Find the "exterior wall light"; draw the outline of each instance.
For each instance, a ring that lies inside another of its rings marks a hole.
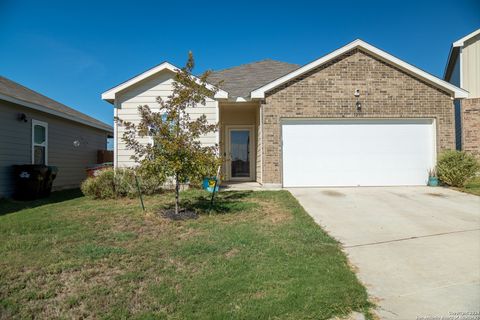
[[[357,100],[356,105],[356,111],[359,112],[362,110],[362,106],[359,100],[358,102]]]
[[[357,101],[356,102],[355,107],[356,105],[356,110],[357,112],[361,112],[362,108],[361,102],[359,100],[360,95],[360,91],[359,89],[355,89],[354,93],[354,97],[355,96]]]
[[[25,113],[22,113],[18,114],[18,121],[24,122],[26,123],[28,121],[27,117]]]

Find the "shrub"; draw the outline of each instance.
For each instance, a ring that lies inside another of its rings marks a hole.
[[[143,174],[142,170],[124,169],[117,169],[114,174],[114,169],[105,169],[100,171],[97,176],[88,178],[82,183],[81,188],[82,192],[87,196],[97,199],[110,199],[118,197],[128,197],[132,198],[138,196],[138,192],[135,177],[135,173],[137,176],[142,194],[152,194],[161,192],[165,180],[160,176]]]
[[[113,169],[105,169],[101,170],[97,176],[88,178],[82,183],[81,188],[82,191],[85,195],[90,196],[96,199],[106,199],[115,197],[115,190],[114,173]]]
[[[480,168],[478,163],[474,156],[464,152],[450,150],[442,153],[439,158],[437,166],[437,170],[440,180],[448,185],[458,187],[463,187],[468,179],[472,178]]]
[[[164,185],[165,179],[159,175],[154,175],[156,174],[149,175],[141,168],[136,170],[130,169],[117,169],[115,177],[115,184],[117,196],[124,197],[128,197],[132,198],[138,196],[138,192],[136,183],[135,178],[136,173],[142,195],[143,194],[149,195],[154,194],[161,192]]]

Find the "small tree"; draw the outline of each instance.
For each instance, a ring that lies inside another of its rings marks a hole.
[[[209,124],[204,114],[192,120],[186,109],[195,108],[199,104],[205,104],[207,98],[213,97],[217,90],[207,85],[206,80],[210,73],[206,72],[199,77],[195,77],[191,74],[194,67],[193,54],[189,52],[188,60],[185,67],[177,70],[171,95],[164,99],[158,96],[159,112],[152,111],[147,105],[139,106],[140,122],[136,124],[116,118],[126,128],[122,138],[126,143],[127,148],[134,150],[133,159],[140,164],[141,169],[156,175],[162,175],[175,181],[175,214],[179,215],[179,198],[180,184],[199,179],[206,175],[210,175],[215,172],[220,162],[218,145],[210,146],[203,146],[198,139],[204,134],[215,132],[218,128],[217,124]],[[151,143],[142,143],[139,138],[151,137]]]

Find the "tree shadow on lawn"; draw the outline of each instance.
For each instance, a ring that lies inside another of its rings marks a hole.
[[[49,204],[57,203],[77,198],[84,196],[82,192],[78,189],[72,189],[52,192],[49,197],[28,201],[21,201],[7,198],[5,199],[0,199],[0,216],[26,209],[33,208]]]
[[[252,195],[253,191],[225,191],[216,193],[212,205],[211,203],[211,194],[207,194],[207,193],[182,201],[182,206],[199,214],[226,214],[247,211],[260,206],[255,202],[246,201],[244,200]]]

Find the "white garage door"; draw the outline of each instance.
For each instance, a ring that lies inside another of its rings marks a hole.
[[[383,186],[406,185],[426,185],[428,178],[428,170],[432,168],[435,161],[435,133],[433,120],[425,119],[416,120],[299,120],[283,121],[282,126],[282,146],[283,186],[288,187],[340,186]]]

